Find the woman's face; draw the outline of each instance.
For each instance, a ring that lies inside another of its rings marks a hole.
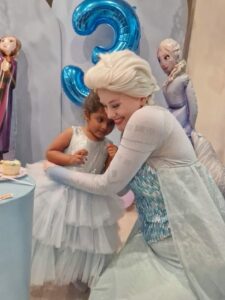
[[[15,50],[17,46],[16,42],[16,38],[11,36],[7,36],[9,37],[4,37],[0,39],[0,50],[7,55],[9,55]]]
[[[100,101],[104,106],[108,118],[113,120],[116,126],[119,131],[123,131],[124,130],[129,119],[133,113],[145,104],[146,100],[147,99],[143,97],[135,98],[137,97],[133,97],[120,93],[113,92],[103,89],[98,89],[98,96],[99,94]]]
[[[177,63],[173,56],[172,56],[171,52],[163,48],[159,48],[157,53],[157,57],[160,65],[163,71],[168,75],[169,75],[174,68]]]

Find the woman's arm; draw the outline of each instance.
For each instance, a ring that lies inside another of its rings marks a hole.
[[[144,107],[133,114],[127,125],[122,138],[121,143],[115,156],[105,173],[101,175],[90,174],[70,171],[60,167],[51,167],[46,171],[50,177],[56,181],[91,193],[105,195],[112,193],[118,193],[127,185],[144,163],[152,152],[160,146],[163,140],[164,132],[164,121],[165,111],[160,109],[154,109],[150,107]]]

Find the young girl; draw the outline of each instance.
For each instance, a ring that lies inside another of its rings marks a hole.
[[[123,211],[120,198],[113,196],[92,196],[88,193],[54,182],[45,175],[41,162],[28,166],[28,173],[35,178],[37,185],[35,194],[33,230],[33,245],[31,279],[31,285],[43,285],[46,281],[64,285],[71,282],[80,284],[84,283],[90,286],[98,277],[110,259],[112,254],[118,249],[120,242],[118,235],[117,221],[121,216]],[[48,148],[46,157],[49,161],[73,170],[78,170],[82,172],[100,173],[105,169],[116,152],[116,148],[105,136],[111,132],[114,126],[113,122],[107,118],[105,111],[96,94],[90,93],[84,104],[84,115],[87,124],[83,127],[73,127],[66,130],[57,137]]]

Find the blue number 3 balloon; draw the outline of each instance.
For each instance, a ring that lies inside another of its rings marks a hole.
[[[72,20],[72,24],[75,32],[81,35],[89,35],[95,31],[100,24],[107,24],[113,28],[115,37],[111,47],[105,48],[98,46],[95,47],[92,52],[92,61],[95,65],[99,59],[99,54],[103,53],[116,51],[125,49],[129,49],[135,52],[138,48],[141,34],[140,33],[140,24],[137,16],[133,8],[126,2],[122,0],[85,0],[74,9]],[[73,66],[66,66],[63,70],[61,75],[62,83],[64,91],[70,100],[78,105],[82,105],[84,97],[88,95],[89,91],[87,87],[84,84],[83,79],[84,73],[79,67]]]

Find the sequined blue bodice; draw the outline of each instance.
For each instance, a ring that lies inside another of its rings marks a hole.
[[[166,210],[157,175],[155,171],[151,167],[146,164],[144,164],[130,183],[130,187],[135,195],[136,206],[139,214],[139,219],[143,235],[147,243],[155,242],[163,239],[171,235],[171,232],[169,226],[167,214]]]

